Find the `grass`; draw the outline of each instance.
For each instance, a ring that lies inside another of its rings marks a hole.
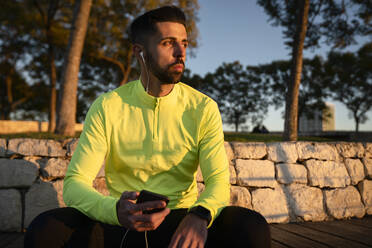
[[[75,136],[65,136],[63,135],[46,132],[28,132],[30,133],[26,133],[6,134],[0,134],[0,138],[12,139],[15,138],[25,138],[44,139],[63,140],[69,138],[77,138],[79,137],[81,132],[77,132],[76,131]]]
[[[251,142],[279,142],[283,141],[282,135],[280,134],[263,134],[251,133],[241,132],[235,133],[237,132],[224,132],[226,141],[230,141]],[[338,139],[334,139],[322,137],[314,136],[313,137],[307,136],[301,136],[297,139],[300,141],[307,141],[322,142],[326,142],[339,141]]]
[[[281,134],[261,134],[242,132],[225,132],[225,140],[228,141],[252,142],[278,142],[283,141]],[[70,136],[65,136],[57,134],[45,132],[37,132],[33,133],[28,133],[6,134],[0,134],[0,138],[12,139],[13,138],[25,138],[44,139],[63,140],[67,138],[73,138]],[[307,141],[324,142],[341,141],[337,137],[333,138],[317,137],[304,137],[300,136],[298,141]],[[80,136],[80,132],[78,132],[72,137],[77,138]]]

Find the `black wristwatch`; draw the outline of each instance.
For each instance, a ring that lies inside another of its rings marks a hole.
[[[207,224],[208,226],[211,221],[212,217],[211,218],[211,214],[209,210],[201,206],[197,206],[192,208],[189,210],[189,213],[192,213],[203,219],[207,221]]]

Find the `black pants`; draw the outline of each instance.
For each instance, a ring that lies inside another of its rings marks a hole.
[[[102,247],[119,248],[123,237],[126,231],[124,227],[111,225],[92,220],[74,208],[58,208],[42,213],[34,219],[28,228],[25,237],[25,248],[38,247],[36,248],[50,247]],[[271,241],[269,227],[265,219],[258,213],[245,208],[229,206],[224,209],[208,230],[208,234],[206,247],[259,247],[261,248],[270,247]],[[187,209],[177,209],[170,212],[163,222],[156,230],[147,232],[147,236],[149,248],[167,247],[179,223],[187,213]],[[145,233],[130,230],[127,234],[123,247],[131,247],[138,248],[145,247]]]

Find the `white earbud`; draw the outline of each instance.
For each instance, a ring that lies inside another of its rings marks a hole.
[[[147,69],[146,63],[144,58],[143,51],[140,51],[139,54],[142,60],[145,67],[146,74],[147,76],[147,80],[146,89],[145,89],[148,94],[149,80],[149,75]]]
[[[142,50],[139,54],[141,57],[144,64],[145,62],[143,52]]]

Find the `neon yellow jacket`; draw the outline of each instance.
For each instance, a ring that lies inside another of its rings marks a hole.
[[[190,208],[197,205],[201,205],[211,211],[213,221],[223,208],[229,203],[230,191],[228,162],[225,151],[221,117],[217,105],[212,99],[188,86],[182,83],[176,84],[171,92],[166,96],[157,98],[147,94],[139,80],[129,83],[102,95],[93,103],[87,114],[80,140],[69,165],[64,182],[63,197],[67,206],[74,207],[93,219],[109,224],[120,225],[116,213],[116,203],[123,191],[139,191],[144,189],[168,196],[170,200],[168,205],[169,209],[184,208]],[[105,159],[105,171],[106,183],[111,196],[105,196],[99,193],[92,187],[92,183]],[[197,200],[196,172],[199,163],[205,183],[205,189]]]

